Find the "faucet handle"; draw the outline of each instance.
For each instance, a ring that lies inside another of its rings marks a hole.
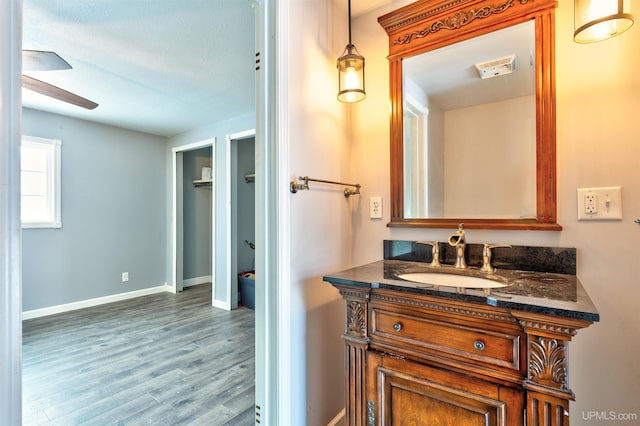
[[[417,241],[416,244],[432,245],[432,260],[430,264],[431,267],[438,267],[442,266],[439,260],[439,242],[435,241]]]
[[[511,248],[513,247],[509,244],[484,244],[484,248],[485,247],[489,249],[496,248]]]
[[[492,254],[491,249],[496,248],[511,248],[512,246],[508,244],[484,244],[482,257],[483,259],[483,264],[479,271],[484,273],[491,274],[495,272],[495,268],[491,264],[491,260]]]

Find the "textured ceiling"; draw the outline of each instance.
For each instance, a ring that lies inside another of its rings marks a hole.
[[[254,10],[248,0],[23,0],[23,49],[55,51],[73,66],[72,70],[31,72],[29,75],[85,97],[99,104],[97,109],[90,112],[23,89],[24,106],[102,122],[154,134],[169,136],[221,120],[252,112],[254,107],[255,39]]]
[[[23,89],[23,106],[104,123],[157,135],[170,136],[212,123],[254,112],[255,104],[255,32],[254,13],[251,0],[23,0],[23,49],[54,51],[72,65],[73,70],[30,72],[26,74],[82,96],[100,104],[95,110],[89,111]],[[355,17],[392,2],[388,0],[352,0],[352,13]],[[332,0],[336,7],[346,10],[347,0]]]

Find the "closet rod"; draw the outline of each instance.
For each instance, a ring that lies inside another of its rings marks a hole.
[[[309,178],[308,176],[304,176],[297,179],[304,182],[302,183],[297,183],[293,179],[290,184],[290,190],[292,193],[296,193],[300,190],[309,190],[309,181],[336,185],[340,185],[352,187],[357,189],[353,190],[345,188],[344,193],[345,197],[349,197],[351,195],[359,195],[361,186],[360,184],[353,184],[334,181],[321,179]]]

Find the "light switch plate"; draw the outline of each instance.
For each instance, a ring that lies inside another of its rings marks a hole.
[[[579,188],[577,191],[577,200],[578,220],[584,221],[591,220],[622,220],[621,189],[620,185],[615,187],[589,188]]]

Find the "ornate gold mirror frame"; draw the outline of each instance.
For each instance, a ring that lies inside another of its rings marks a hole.
[[[553,0],[420,0],[377,19],[389,36],[389,48],[391,115],[390,129],[391,189],[391,216],[390,227],[413,227],[454,228],[463,221],[465,228],[532,230],[562,230],[556,221],[555,118],[555,65],[554,16],[557,2]],[[476,219],[454,218],[433,219],[425,218],[406,218],[404,212],[403,157],[403,83],[402,60],[406,58],[524,22],[535,20],[536,100],[536,217],[531,219]]]

